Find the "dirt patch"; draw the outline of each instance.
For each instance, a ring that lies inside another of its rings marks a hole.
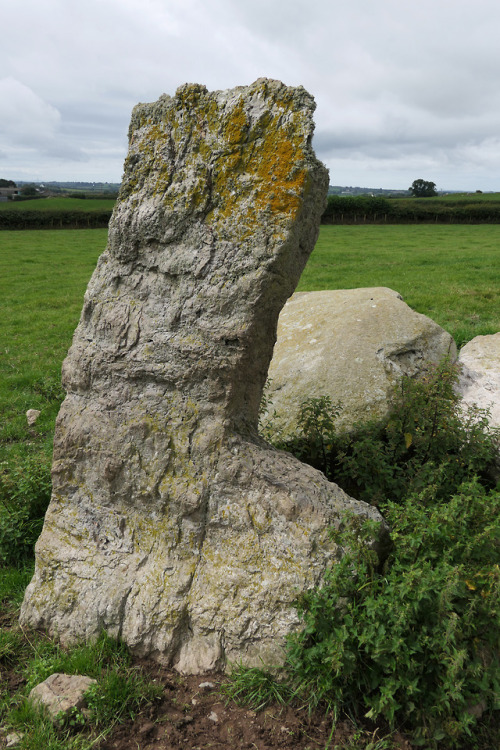
[[[150,660],[135,660],[135,666],[145,677],[158,683],[162,688],[159,698],[131,720],[115,726],[107,737],[94,745],[95,750],[172,750],[182,748],[193,750],[232,750],[237,747],[258,750],[316,750],[349,748],[358,750],[383,737],[384,731],[365,729],[362,733],[347,721],[340,721],[332,732],[331,720],[319,710],[311,714],[307,710],[274,704],[258,712],[227,701],[221,692],[221,686],[228,678],[223,674],[183,676]],[[0,692],[4,695],[14,695],[21,691],[25,682],[18,665],[6,654],[0,654]],[[19,632],[16,613],[8,607],[0,615],[0,629]],[[394,750],[413,750],[410,744],[401,734],[392,739]],[[0,747],[4,746],[5,734],[0,725]],[[30,643],[24,631],[25,644]],[[389,741],[384,747],[391,747]]]
[[[227,678],[221,674],[210,674],[205,676],[181,677],[176,673],[143,661],[140,667],[164,687],[162,699],[133,722],[116,727],[112,734],[99,746],[100,750],[169,750],[186,747],[191,750],[249,748],[260,750],[324,750],[330,740],[330,747],[355,747],[350,743],[357,732],[349,722],[340,722],[332,733],[331,721],[320,711],[310,716],[307,711],[274,705],[258,712],[226,702],[220,692],[220,686]],[[403,750],[411,750],[411,745],[402,737],[397,737],[394,747]],[[376,732],[374,737],[381,737],[380,732]]]

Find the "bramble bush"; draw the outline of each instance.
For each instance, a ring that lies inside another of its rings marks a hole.
[[[458,377],[458,367],[446,360],[420,380],[403,377],[393,392],[388,418],[355,425],[351,433],[336,434],[335,419],[341,408],[326,396],[308,399],[302,404],[298,417],[299,430],[295,436],[273,440],[272,423],[267,424],[265,436],[278,447],[289,451],[319,469],[352,496],[377,506],[387,499],[402,501],[411,494],[433,485],[435,501],[450,495],[465,481],[477,476],[486,487],[493,487],[500,432],[489,425],[488,410],[473,407],[463,408],[454,387]]]

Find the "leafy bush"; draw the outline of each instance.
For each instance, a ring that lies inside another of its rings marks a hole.
[[[34,545],[41,531],[44,517],[50,498],[51,491],[50,458],[44,453],[19,455],[8,462],[0,462],[0,564],[16,564],[32,555]]]
[[[500,624],[500,492],[488,492],[475,481],[461,486],[458,493],[442,502],[430,502],[431,489],[409,498],[404,505],[388,502],[383,511],[392,530],[393,550],[381,571],[376,556],[367,543],[374,535],[373,522],[350,517],[336,537],[346,555],[329,570],[322,586],[304,595],[299,605],[305,627],[289,644],[288,667],[292,681],[315,703],[325,702],[338,711],[342,708],[377,721],[383,719],[392,727],[403,726],[415,744],[433,748],[442,740],[453,746],[471,733],[479,712],[500,709],[500,669],[498,636]]]
[[[279,447],[288,450],[322,471],[351,495],[376,506],[388,499],[402,501],[409,495],[432,485],[434,501],[454,493],[462,483],[477,475],[485,486],[492,487],[500,430],[490,427],[487,410],[471,407],[463,409],[454,388],[458,377],[458,367],[445,360],[425,377],[418,379],[403,377],[392,395],[389,418],[356,425],[351,433],[335,434],[335,420],[340,408],[327,397],[305,400],[299,413],[300,430],[297,435],[284,440],[278,436],[274,443]],[[266,436],[272,440],[272,428],[268,424]]]
[[[274,443],[320,469],[352,495],[379,506],[390,527],[393,547],[383,567],[368,543],[376,536],[375,522],[349,516],[333,536],[346,554],[328,570],[321,586],[305,593],[298,604],[305,628],[288,642],[287,688],[290,695],[301,695],[312,705],[326,703],[336,716],[342,711],[410,731],[414,744],[427,747],[454,746],[480,733],[476,725],[483,712],[482,727],[500,705],[500,567],[500,491],[493,489],[493,463],[498,450],[499,432],[489,426],[487,411],[476,409],[463,410],[454,389],[458,370],[447,360],[421,380],[403,378],[394,393],[388,419],[357,426],[352,434],[337,435],[334,427],[339,408],[326,397],[306,400],[300,409],[298,434],[284,441],[278,434]],[[242,677],[238,675],[238,699],[245,694]],[[266,429],[266,437],[272,436],[272,418]],[[254,695],[258,681],[254,674],[251,681]]]

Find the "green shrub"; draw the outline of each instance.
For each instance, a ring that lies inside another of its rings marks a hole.
[[[474,407],[462,408],[454,387],[458,377],[458,368],[446,360],[421,379],[403,377],[392,395],[388,419],[356,424],[351,433],[335,434],[335,419],[340,409],[340,405],[333,405],[328,397],[307,399],[301,406],[298,421],[300,426],[298,434],[285,440],[278,436],[273,440],[272,425],[267,426],[266,435],[277,447],[288,450],[322,471],[351,495],[376,506],[388,499],[402,501],[411,494],[432,485],[434,499],[438,500],[450,495],[464,482],[477,475],[486,488],[493,485],[494,463],[498,450],[499,430],[491,427],[488,420],[488,411]]]
[[[50,459],[44,452],[13,457],[9,462],[0,462],[0,565],[18,564],[32,555],[34,545],[42,529],[44,516],[50,499],[51,490]]]
[[[427,747],[455,746],[478,737],[500,705],[500,567],[500,491],[493,489],[493,463],[498,450],[498,431],[489,426],[487,411],[476,409],[463,410],[454,389],[458,369],[446,360],[421,380],[403,378],[394,392],[388,419],[357,426],[351,434],[335,434],[335,420],[339,410],[327,397],[306,400],[300,409],[298,434],[286,440],[275,436],[275,443],[320,469],[352,495],[379,506],[390,527],[393,547],[383,567],[369,543],[376,535],[375,522],[349,516],[334,536],[346,554],[327,571],[321,586],[306,593],[297,604],[305,627],[289,641],[286,685],[290,695],[301,696],[313,706],[326,703],[336,717],[341,711],[409,732],[415,745]],[[240,673],[238,699],[246,693]],[[259,682],[254,674],[251,681],[254,693]],[[265,431],[272,437],[272,418]],[[478,713],[485,712],[478,728]]]
[[[381,571],[376,556],[367,543],[374,536],[373,522],[360,522],[359,518],[348,519],[336,538],[347,552],[328,572],[322,586],[304,595],[299,605],[305,628],[289,643],[288,666],[291,680],[316,704],[324,701],[333,708],[347,710],[376,721],[384,720],[392,727],[399,726],[411,733],[414,744],[431,748],[443,741],[454,747],[471,733],[476,720],[473,708],[480,705],[487,714],[500,707],[499,633],[500,629],[500,492],[488,492],[475,481],[462,486],[457,494],[445,501],[430,502],[431,490],[409,498],[404,505],[389,502],[383,509],[392,531],[393,550]]]
[[[403,377],[393,396],[389,418],[385,423],[372,423],[358,426],[352,435],[347,435],[337,441],[334,479],[351,494],[373,504],[378,504],[386,499],[403,501],[406,496],[432,485],[434,499],[438,500],[450,495],[465,481],[477,475],[486,486],[491,485],[499,431],[490,427],[487,410],[474,407],[463,408],[454,388],[458,377],[458,367],[445,360],[423,379]]]

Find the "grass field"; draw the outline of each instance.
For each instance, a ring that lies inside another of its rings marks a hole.
[[[65,197],[51,197],[49,198],[39,198],[31,200],[15,201],[4,201],[0,202],[0,210],[39,211],[86,211],[84,212],[107,210],[112,210],[116,201],[114,198],[94,199],[71,198]]]
[[[0,331],[0,456],[14,450],[16,442],[28,439],[25,413],[30,407],[42,411],[37,427],[35,442],[46,439],[50,443],[60,395],[60,368],[78,321],[85,289],[99,255],[106,245],[106,229],[80,230],[5,231],[0,234],[0,309],[2,324]],[[320,238],[300,281],[298,291],[373,286],[387,286],[399,292],[412,308],[431,317],[453,334],[460,345],[476,335],[498,332],[500,327],[498,227],[492,225],[470,226],[325,226],[321,228]]]
[[[0,313],[2,322],[0,332],[0,454],[15,448],[15,441],[28,439],[25,413],[28,408],[40,409],[42,413],[37,428],[37,440],[45,438],[51,443],[54,421],[59,405],[61,363],[69,347],[81,310],[85,289],[99,255],[106,245],[107,230],[98,230],[38,231],[8,231],[0,233]]]
[[[424,225],[322,226],[318,242],[299,283],[298,291],[375,286],[387,286],[400,293],[410,307],[430,317],[452,334],[460,346],[477,335],[491,334],[500,331],[500,250],[499,246],[500,228],[496,225]]]

